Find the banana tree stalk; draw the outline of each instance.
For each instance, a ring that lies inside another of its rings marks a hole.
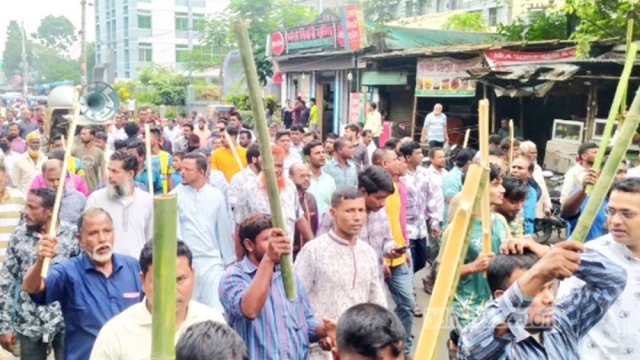
[[[256,67],[245,21],[241,19],[234,24],[234,30],[238,43],[247,82],[252,110],[255,121],[257,139],[259,144],[262,161],[262,169],[265,173],[271,213],[274,226],[282,229],[286,229],[280,200],[270,143],[270,139],[265,118],[263,101],[261,95],[261,89],[258,79]],[[293,277],[292,265],[290,255],[282,255],[280,262],[281,272],[287,298],[291,300],[296,299],[296,290]],[[294,234],[286,234],[290,237]]]
[[[599,172],[602,166],[602,161],[609,143],[609,141],[618,112],[623,101],[623,98],[628,86],[629,80],[635,61],[637,54],[637,44],[631,43],[629,46],[623,71],[619,81],[604,130],[598,151],[592,168],[597,172]],[[591,193],[593,186],[587,185],[584,192],[589,195]]]
[[[637,91],[625,120],[618,132],[618,138],[607,160],[590,195],[589,200],[576,225],[575,229],[571,235],[570,239],[583,243],[590,229],[599,209],[611,186],[618,168],[625,155],[640,122],[640,87]]]
[[[177,209],[176,195],[161,195],[154,197],[154,205],[153,263],[152,267],[153,273],[152,335],[152,343],[151,356],[152,360],[173,360],[175,356],[174,340],[176,328],[176,265],[177,243],[176,233]]]

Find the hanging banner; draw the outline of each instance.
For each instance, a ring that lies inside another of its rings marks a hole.
[[[477,57],[466,60],[460,60],[449,58],[440,58],[418,59],[417,66],[415,96],[420,97],[474,97],[476,92],[476,81],[472,80],[466,80],[469,76],[466,70],[482,65],[482,57]]]
[[[339,34],[339,43],[347,50],[357,50],[366,47],[366,37],[364,23],[364,19],[362,13],[359,9],[357,4],[352,4],[346,6],[340,7],[341,26],[339,30],[341,30],[343,34]]]
[[[487,62],[491,68],[499,68],[502,66],[533,63],[543,63],[569,60],[577,58],[575,47],[572,47],[553,51],[539,52],[527,52],[503,50],[485,50],[483,53]]]
[[[349,110],[349,123],[364,123],[364,96],[360,93],[350,93]]]

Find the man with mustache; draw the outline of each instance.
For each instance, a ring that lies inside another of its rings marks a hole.
[[[292,236],[295,229],[299,232],[303,243],[313,239],[313,234],[309,223],[304,216],[302,207],[298,198],[297,190],[295,185],[289,178],[284,176],[284,162],[286,155],[284,149],[277,145],[272,145],[271,150],[273,158],[274,167],[277,179],[281,205],[285,221],[285,226],[284,230],[287,236]],[[240,199],[235,209],[236,235],[240,224],[249,214],[254,213],[271,214],[267,190],[266,177],[263,170],[254,179],[248,180],[245,186],[244,191],[245,196]],[[235,247],[237,260],[240,261],[244,258],[244,251],[240,245],[240,241],[235,241]]]
[[[26,192],[34,178],[41,172],[41,166],[46,159],[45,155],[40,152],[40,137],[35,133],[30,133],[26,139],[28,146],[28,150],[17,158],[12,166],[11,175],[12,182],[15,187],[22,192]]]
[[[113,246],[113,252],[131,256],[137,259],[145,243],[151,239],[153,231],[153,219],[152,214],[153,200],[150,194],[133,186],[135,173],[138,168],[138,161],[135,156],[124,150],[118,150],[111,155],[108,168],[108,183],[106,187],[92,193],[87,200],[87,208],[99,207],[105,210],[111,217],[116,240]]]
[[[36,245],[37,262],[28,269],[21,288],[29,294],[34,302],[41,305],[59,302],[63,313],[65,326],[64,347],[64,359],[88,359],[92,348],[99,331],[106,322],[130,306],[140,301],[142,291],[139,277],[140,269],[137,260],[129,256],[113,253],[114,237],[114,227],[109,213],[99,208],[89,208],[82,213],[78,225],[78,243],[83,250],[81,255],[54,264],[50,267],[46,279],[41,276],[44,259],[53,256],[57,253],[59,240],[56,236],[44,235]]]
[[[110,320],[101,328],[91,353],[91,359],[104,360],[149,359],[151,354],[152,340],[152,313],[154,304],[153,291],[153,242],[148,242],[142,250],[139,262],[141,269],[140,277],[145,296],[144,300],[132,306]],[[212,309],[192,299],[195,280],[195,272],[192,266],[193,258],[192,252],[184,242],[178,241],[177,245],[176,268],[176,305],[175,309],[176,321],[175,342],[179,339],[191,325],[210,320],[225,324],[226,322],[221,312]]]
[[[13,352],[17,339],[20,349],[18,355],[23,359],[45,359],[49,351],[52,350],[56,360],[62,360],[63,354],[64,324],[60,304],[56,302],[43,306],[36,305],[23,290],[17,297],[15,289],[36,259],[36,245],[43,234],[48,232],[56,193],[48,188],[37,188],[28,193],[24,216],[24,223],[18,226],[11,235],[0,277],[0,345],[9,352]],[[80,250],[75,240],[76,230],[74,225],[61,221],[58,225],[56,232],[58,243],[57,251],[52,256],[51,262],[55,263],[79,254]]]
[[[193,253],[196,285],[193,299],[220,311],[223,310],[219,300],[218,291],[218,285],[225,268],[235,261],[229,214],[223,193],[209,184],[207,178],[208,161],[204,155],[195,152],[185,155],[181,165],[181,173],[182,183],[171,192],[177,196],[177,237],[188,245]]]

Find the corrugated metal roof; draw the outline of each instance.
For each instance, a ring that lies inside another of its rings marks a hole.
[[[566,40],[546,40],[542,41],[520,41],[518,42],[510,41],[476,44],[450,45],[439,46],[421,47],[375,54],[365,55],[360,58],[362,60],[372,60],[390,58],[397,58],[411,56],[435,56],[447,54],[478,52],[485,50],[496,49],[502,49],[506,48],[511,49],[550,47],[563,47],[576,45],[576,41]],[[613,39],[605,39],[594,42],[594,44],[601,45],[612,45],[618,43],[620,40],[612,38]]]

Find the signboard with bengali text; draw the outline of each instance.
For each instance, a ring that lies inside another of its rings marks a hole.
[[[438,58],[418,59],[417,66],[415,96],[420,97],[474,97],[476,92],[476,81],[467,79],[469,75],[466,70],[482,65],[482,58],[478,57],[466,60],[459,60],[446,57],[444,58]]]
[[[576,58],[577,56],[575,47],[567,48],[553,51],[539,52],[527,52],[503,50],[484,50],[484,56],[491,68],[498,68],[505,65],[511,65],[533,63],[540,63],[571,60]]]

